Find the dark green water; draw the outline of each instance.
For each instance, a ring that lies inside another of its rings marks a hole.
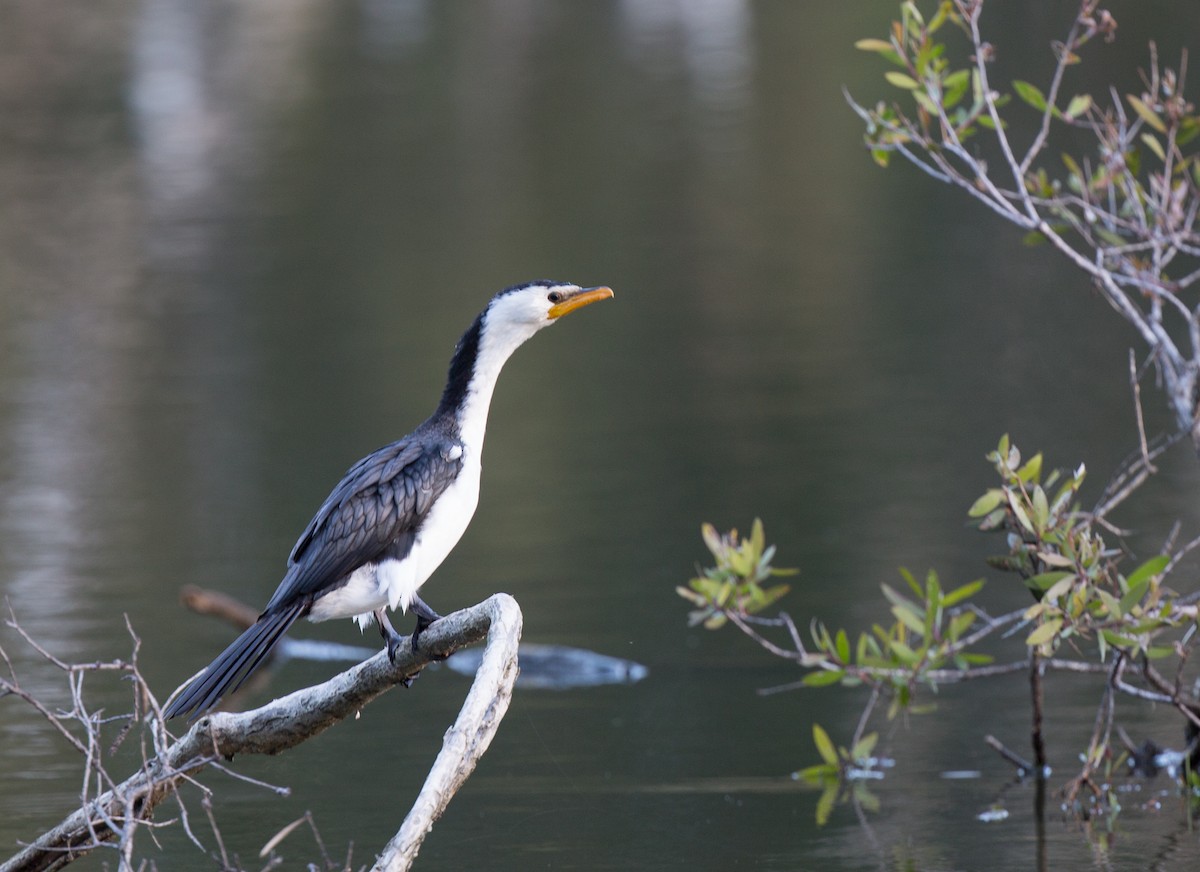
[[[1135,443],[1126,367],[1132,336],[1093,296],[1082,278],[958,196],[903,168],[883,173],[867,159],[841,87],[869,100],[887,92],[876,63],[851,44],[884,31],[893,2],[387,2],[39,2],[0,3],[0,588],[24,627],[61,658],[91,660],[127,655],[126,613],[142,641],[142,668],[161,697],[219,650],[232,633],[178,607],[177,588],[193,582],[265,603],[298,531],[352,460],[407,431],[432,409],[454,340],[495,289],[540,276],[613,286],[617,299],[575,316],[523,348],[504,371],[491,415],[481,505],[471,530],[423,592],[443,612],[506,589],[523,605],[527,641],[573,645],[645,663],[650,677],[635,686],[519,694],[486,759],[424,846],[421,869],[990,869],[1195,868],[1200,845],[1178,808],[1142,809],[1159,782],[1132,797],[1110,842],[1054,812],[1037,828],[1030,787],[1007,788],[1007,770],[980,741],[988,731],[1021,748],[1028,730],[1021,680],[946,691],[938,713],[880,727],[897,767],[873,789],[882,806],[861,823],[847,806],[816,828],[816,798],[786,777],[814,760],[811,722],[848,737],[864,700],[848,690],[756,696],[796,676],[738,636],[689,630],[675,589],[704,557],[700,522],[744,528],[760,514],[784,564],[803,568],[787,605],[793,614],[861,628],[887,614],[875,593],[903,564],[959,584],[979,576],[993,544],[964,528],[963,511],[990,479],[982,457],[1004,430],[1061,466],[1086,461],[1099,480]],[[367,862],[399,826],[468,684],[438,671],[284,758],[237,760],[237,770],[292,789],[286,800],[214,772],[206,776],[229,848],[247,859],[281,826],[311,809],[332,852]],[[34,715],[10,698],[0,701],[0,854],[59,819],[77,798],[79,759]],[[1166,59],[1200,40],[1191,0],[1114,5],[1122,39],[1099,53],[1101,71],[1129,82],[1154,34]],[[1200,526],[1195,458],[1177,455],[1128,524],[1158,542],[1177,517],[1189,539]],[[1073,3],[997,2],[994,40],[1014,67],[1023,42],[1042,61]],[[1062,774],[1091,729],[1096,688],[1054,678],[1049,735]],[[62,679],[3,628],[0,638],[25,686],[66,705]],[[174,828],[141,846],[164,869],[212,867]],[[1118,717],[1134,736],[1177,742],[1175,722],[1126,702]],[[277,671],[257,701],[321,679],[334,667],[294,661]],[[128,705],[125,687],[96,682],[96,703],[118,712]],[[357,643],[354,626],[342,621],[296,634]],[[283,846],[291,869],[317,852],[300,832]],[[1010,819],[986,826],[975,819],[1003,791]],[[1004,609],[1023,602],[997,578],[987,602]],[[978,780],[944,780],[941,771],[980,769]],[[211,844],[192,792],[193,827]],[[1166,421],[1150,396],[1151,425]]]

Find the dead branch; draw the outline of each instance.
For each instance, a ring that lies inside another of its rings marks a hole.
[[[507,707],[517,672],[516,659],[521,626],[520,606],[507,594],[497,594],[480,604],[444,617],[423,632],[419,651],[402,650],[394,666],[383,651],[323,683],[297,691],[248,712],[211,714],[198,720],[189,731],[149,760],[142,770],[92,799],[1,865],[0,872],[27,872],[59,869],[106,842],[122,839],[124,830],[150,819],[156,806],[175,795],[180,785],[209,764],[245,753],[276,754],[300,744],[359,711],[377,697],[420,672],[428,663],[445,658],[459,649],[487,638],[485,658],[457,721],[447,736],[447,744],[472,736],[453,776],[431,788],[439,792],[438,803],[429,804],[425,790],[397,837],[414,857],[423,837],[482,755]],[[388,870],[408,868],[401,851],[388,846],[387,856],[394,865],[375,867]],[[444,768],[442,752],[434,772]]]
[[[489,641],[493,635],[509,640],[511,646],[508,650],[489,642],[470,691],[457,720],[444,737],[443,747],[416,801],[397,834],[389,843],[373,868],[373,872],[402,872],[411,868],[424,838],[444,811],[450,800],[473,771],[478,760],[486,750],[507,710],[518,671],[516,650],[521,631],[522,615],[514,600],[507,598],[492,611]]]
[[[984,736],[984,741],[1002,757],[1014,766],[1022,775],[1038,772],[1034,764],[1010,749],[992,735],[988,734]]]
[[[240,630],[245,630],[257,621],[259,614],[258,610],[226,594],[192,585],[187,585],[180,590],[180,601],[189,609],[199,614],[219,617],[224,619]]]

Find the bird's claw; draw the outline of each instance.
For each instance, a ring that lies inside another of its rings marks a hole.
[[[411,638],[411,650],[414,655],[419,654],[419,640],[422,634],[434,623],[440,619],[440,615],[426,621],[419,616],[417,625]],[[441,661],[446,659],[449,655],[426,652],[426,656],[432,661]]]
[[[386,639],[386,647],[389,660],[395,666],[406,637],[395,635]]]

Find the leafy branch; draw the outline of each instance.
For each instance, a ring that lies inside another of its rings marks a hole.
[[[1188,435],[1200,454],[1200,423],[1196,402],[1200,362],[1200,237],[1195,226],[1200,207],[1200,160],[1195,139],[1200,130],[1200,115],[1185,97],[1186,53],[1175,70],[1161,65],[1153,44],[1141,92],[1120,97],[1113,89],[1104,100],[1083,92],[1065,96],[1070,69],[1081,63],[1083,49],[1099,37],[1111,42],[1118,24],[1095,0],[1082,0],[1063,40],[1051,44],[1056,67],[1044,87],[1017,79],[1006,93],[991,82],[988,69],[997,51],[980,33],[985,0],[942,0],[928,19],[908,0],[885,38],[861,39],[856,45],[892,66],[883,77],[902,96],[867,107],[846,96],[866,127],[866,142],[875,161],[885,167],[896,154],[935,179],[957,187],[996,214],[1025,231],[1027,241],[1047,243],[1090,277],[1105,300],[1134,328],[1144,344],[1180,433]],[[1092,144],[1083,152],[1049,155],[1053,132],[1058,126],[1087,134]],[[1026,145],[1017,141],[1012,95],[1037,114],[1035,131]]]
[[[703,624],[706,629],[717,629],[731,618],[738,620],[756,614],[776,602],[789,591],[789,585],[781,584],[764,587],[763,583],[773,577],[795,575],[797,570],[771,567],[776,546],[766,546],[764,529],[760,519],[754,519],[750,539],[739,540],[736,528],[723,535],[712,525],[707,523],[702,526],[702,538],[716,562],[714,567],[697,570],[700,574],[689,581],[688,587],[677,587],[678,594],[699,607],[689,615],[689,625]]]
[[[1041,453],[1025,460],[1006,435],[987,457],[999,480],[973,503],[967,512],[982,532],[1002,535],[1008,549],[987,562],[1019,576],[1035,601],[1031,605],[994,617],[973,601],[985,583],[980,579],[946,590],[933,570],[922,580],[902,569],[903,587],[881,586],[890,617],[856,633],[812,619],[806,638],[786,611],[769,618],[747,612],[746,603],[758,601],[729,594],[772,574],[769,561],[775,550],[765,545],[759,521],[756,535],[738,546],[739,561],[728,560],[737,531],[717,537],[706,524],[705,542],[724,561],[678,592],[703,608],[703,624],[711,630],[730,622],[770,652],[793,662],[805,672],[799,681],[782,689],[827,687],[870,688],[869,698],[847,750],[835,747],[821,727],[814,737],[823,762],[798,774],[823,788],[860,777],[870,766],[862,760],[874,749],[875,734],[865,732],[878,701],[888,699],[887,718],[928,709],[918,695],[949,683],[1030,672],[1036,760],[1026,771],[1045,772],[1045,753],[1039,746],[1042,700],[1040,677],[1045,669],[1105,675],[1106,687],[1089,745],[1081,751],[1082,769],[1066,789],[1071,799],[1085,786],[1101,799],[1093,775],[1110,770],[1121,749],[1113,740],[1116,694],[1171,705],[1185,717],[1191,738],[1200,730],[1200,703],[1186,690],[1183,671],[1196,642],[1198,593],[1183,597],[1167,584],[1168,577],[1196,542],[1172,547],[1126,571],[1127,553],[1107,545],[1102,534],[1111,500],[1088,513],[1080,509],[1078,495],[1085,478],[1084,466],[1045,473]],[[1025,625],[1021,653],[999,663],[989,649]],[[1164,675],[1156,664],[1171,661],[1175,675]],[[783,631],[786,642],[768,637]]]

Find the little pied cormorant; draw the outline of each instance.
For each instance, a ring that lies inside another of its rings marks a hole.
[[[440,403],[432,416],[407,436],[372,453],[351,467],[310,521],[291,552],[285,576],[259,618],[182,691],[164,711],[167,719],[189,713],[194,720],[243,683],[295,621],[304,616],[313,622],[353,616],[362,628],[376,620],[393,662],[402,639],[386,617],[385,608],[413,609],[418,621],[411,643],[415,651],[419,633],[440,616],[418,596],[418,591],[459,540],[468,525],[478,502],[484,434],[490,402],[501,368],[514,351],[537,332],[575,309],[614,296],[608,287],[587,288],[551,281],[537,281],[508,288],[495,295],[458,342]]]

